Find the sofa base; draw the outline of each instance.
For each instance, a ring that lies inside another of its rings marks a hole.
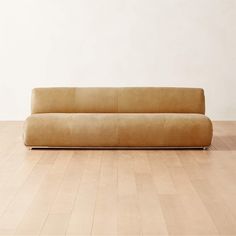
[[[199,114],[155,114],[151,113],[133,114],[103,114],[99,113],[67,114],[36,114],[32,115],[26,120],[25,124],[24,141],[26,146],[47,147],[100,147],[104,150],[104,147],[129,147],[157,147],[203,147],[211,145],[212,135],[212,123],[206,116]]]
[[[58,149],[63,150],[209,150],[207,149],[211,146],[201,147],[124,147],[126,146],[122,147],[58,147],[40,146],[32,146],[27,148],[29,148],[29,150],[41,150],[39,149],[56,150]]]

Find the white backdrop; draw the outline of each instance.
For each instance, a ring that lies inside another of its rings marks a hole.
[[[236,119],[236,0],[230,0],[19,0],[0,0],[0,120],[22,120],[30,113],[30,95],[32,87],[55,86],[170,86],[203,87],[206,93],[207,115],[216,120],[225,119]]]

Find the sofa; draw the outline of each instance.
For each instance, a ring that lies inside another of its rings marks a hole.
[[[24,126],[24,141],[25,145],[31,148],[201,148],[205,149],[211,145],[213,131],[212,122],[205,114],[205,103],[204,90],[200,88],[136,87],[102,88],[84,88],[36,88],[32,90],[31,109],[31,114],[26,120]]]

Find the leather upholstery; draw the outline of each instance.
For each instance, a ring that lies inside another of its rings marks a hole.
[[[211,120],[204,115],[205,111],[204,91],[202,89],[190,88],[38,88],[33,90],[32,97],[32,115],[28,117],[25,123],[24,138],[25,145],[29,146],[48,147],[205,147],[211,144],[213,130]]]
[[[204,92],[202,89],[190,88],[143,88],[138,88],[37,88],[33,90],[32,97],[32,114],[39,113],[137,113],[197,113],[204,114],[205,110]]]
[[[60,114],[53,113],[49,114],[34,114],[27,119],[25,130],[25,144],[31,146],[47,146],[58,147],[62,146],[81,147],[85,146],[100,147],[110,147],[114,146],[121,147],[153,147],[157,146],[162,147],[184,147],[209,146],[211,142],[212,128],[210,120],[203,115],[199,114],[162,114],[145,113],[139,114],[135,113],[123,114],[118,114],[112,113],[108,114],[96,113],[91,114],[85,113],[74,113],[68,114],[62,113]]]

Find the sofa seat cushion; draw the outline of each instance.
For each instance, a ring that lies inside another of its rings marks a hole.
[[[101,113],[46,113],[42,114],[33,114],[25,121],[24,141],[27,146],[40,147],[204,147],[210,145],[212,137],[212,123],[206,116],[201,114],[169,113],[111,113],[107,114]]]

